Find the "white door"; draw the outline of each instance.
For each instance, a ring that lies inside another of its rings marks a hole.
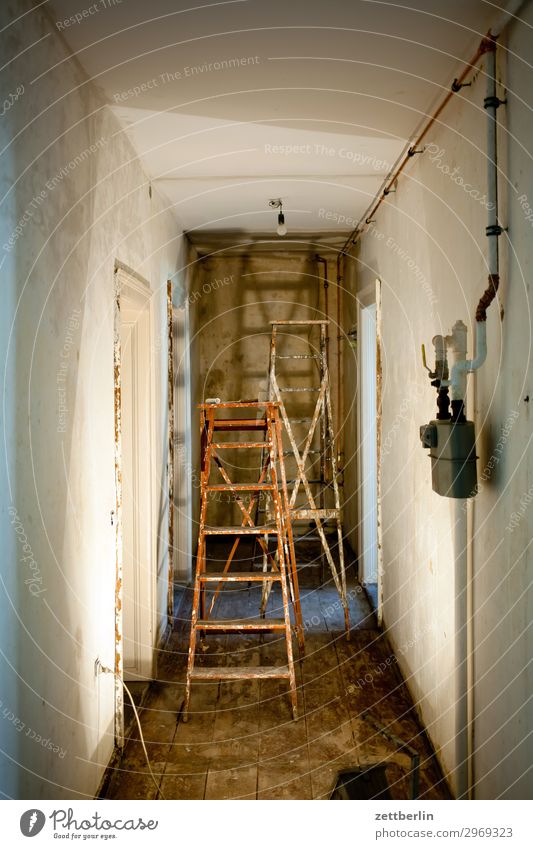
[[[120,290],[120,376],[121,398],[121,456],[120,460],[122,481],[122,597],[123,665],[125,680],[141,680],[153,677],[154,638],[155,566],[152,508],[153,502],[152,494],[153,458],[151,382],[151,326],[149,289],[134,278],[130,278],[120,271],[124,278]]]
[[[360,560],[361,564],[360,577],[364,584],[378,584],[378,520],[377,417],[377,370],[376,354],[377,344],[376,321],[376,302],[360,308],[359,315],[360,363],[360,468],[361,512],[360,523],[361,531]]]

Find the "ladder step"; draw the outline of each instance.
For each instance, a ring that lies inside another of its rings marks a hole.
[[[263,572],[256,571],[252,572],[217,572],[201,573],[197,576],[200,581],[205,582],[248,582],[253,581],[257,582],[272,581],[281,581],[281,576],[279,572]]]
[[[191,678],[201,680],[210,680],[225,679],[229,680],[248,679],[289,678],[290,675],[288,666],[272,667],[195,667],[191,673]]]
[[[204,403],[197,404],[198,409],[212,411],[216,409],[263,409],[277,406],[270,400],[246,399],[242,399],[238,401],[223,402],[219,399],[209,399]]]
[[[195,627],[200,630],[223,631],[248,631],[252,632],[285,630],[286,627],[284,619],[242,619],[228,620],[209,619],[205,620],[198,620]]]
[[[318,508],[314,510],[310,508],[296,508],[291,511],[291,518],[296,519],[314,519],[317,517],[323,519],[333,519],[338,518],[339,512],[337,509],[333,508],[329,509],[325,508]]]
[[[276,355],[276,359],[284,359],[282,360],[289,359],[305,360],[314,359],[320,359],[320,355]]]
[[[274,526],[262,525],[264,526],[206,526],[199,532],[208,535],[264,535],[268,534],[273,535],[278,535],[278,529]]]
[[[269,448],[271,443],[265,442],[224,442],[222,443],[211,443],[212,447],[216,449],[237,448]]]
[[[237,483],[235,484],[225,484],[207,485],[205,488],[206,491],[216,492],[229,491],[272,491],[274,488],[272,484],[251,484]]]
[[[298,326],[321,325],[328,325],[330,320],[271,320],[270,323],[272,325],[278,325],[282,326],[286,325],[291,326]]]
[[[312,449],[307,452],[307,455],[318,455],[322,453],[320,449]],[[295,454],[293,449],[292,449],[288,449],[283,452],[285,457],[286,456]],[[301,451],[300,456],[303,454],[303,450]]]
[[[266,420],[262,419],[215,419],[213,430],[216,431],[242,431],[265,430],[267,426]]]
[[[312,417],[304,417],[302,418],[290,418],[288,419],[290,423],[309,423],[312,421]]]
[[[321,387],[299,387],[295,388],[287,387],[279,387],[279,392],[320,392]]]

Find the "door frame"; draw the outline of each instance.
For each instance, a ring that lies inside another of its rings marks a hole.
[[[174,570],[175,526],[174,503],[175,453],[175,386],[174,363],[174,323],[173,290],[172,280],[168,279],[167,284],[167,375],[168,379],[167,390],[168,414],[167,432],[168,436],[167,486],[168,490],[168,569],[167,608],[168,626],[174,623]]]
[[[192,401],[190,343],[190,320],[188,299],[180,305],[173,307],[174,345],[175,437],[176,450],[174,456],[174,494],[179,504],[175,525],[174,570],[175,580],[184,584],[189,584],[193,576],[192,544],[193,540],[192,512],[193,498],[192,429]]]
[[[357,302],[358,349],[359,349],[357,382],[358,386],[357,422],[359,451],[362,451],[363,416],[362,403],[363,393],[362,389],[364,376],[363,370],[362,319],[363,310],[372,305],[376,305],[375,329],[376,333],[376,371],[375,382],[376,404],[376,541],[377,577],[377,614],[378,624],[382,625],[383,587],[383,564],[381,494],[381,443],[382,377],[381,314],[381,280],[378,278],[357,294]],[[362,455],[359,453],[358,470],[358,490],[359,540],[358,577],[362,584],[364,566],[363,562],[365,545],[363,519],[364,499],[363,489],[364,485]]]
[[[157,551],[155,507],[157,490],[155,452],[156,419],[155,421],[153,330],[152,292],[148,281],[120,262],[116,261],[114,275],[114,397],[115,458],[115,488],[116,492],[115,529],[116,556],[115,561],[115,734],[116,744],[122,748],[124,744],[124,698],[122,682],[124,675],[123,583],[124,575],[123,552],[123,491],[122,487],[123,471],[121,398],[122,390],[121,309],[126,296],[137,304],[141,312],[146,310],[143,351],[148,359],[146,381],[149,412],[147,419],[147,432],[142,435],[142,450],[144,455],[148,454],[149,473],[147,485],[148,509],[142,512],[142,532],[149,538],[150,566],[148,611],[149,656],[144,658],[141,664],[142,680],[153,677],[153,671],[156,627]],[[140,445],[135,451],[136,457],[140,449]]]

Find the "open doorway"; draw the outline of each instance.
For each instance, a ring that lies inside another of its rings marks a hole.
[[[360,546],[359,559],[359,579],[365,588],[375,608],[380,616],[379,519],[379,451],[379,365],[378,358],[379,336],[378,328],[379,318],[379,293],[380,282],[377,282],[360,293],[358,309],[359,368],[359,485]]]
[[[147,681],[153,677],[154,652],[156,559],[154,525],[154,470],[152,348],[151,290],[146,281],[123,267],[117,267],[115,274],[115,417],[117,508],[116,659],[116,673],[128,681]],[[122,688],[117,681],[117,738],[121,736],[123,725]]]

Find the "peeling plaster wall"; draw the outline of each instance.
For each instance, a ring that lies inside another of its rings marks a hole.
[[[124,133],[41,12],[22,1],[5,3],[0,14],[2,26],[33,9],[3,34],[7,55],[14,56],[28,44],[36,45],[8,66],[4,90],[13,92],[22,82],[26,89],[1,122],[2,141],[9,145],[2,155],[2,353],[6,352],[3,464],[8,463],[9,487],[2,471],[2,701],[16,719],[0,722],[2,745],[2,792],[18,798],[92,797],[113,749],[113,678],[93,675],[97,656],[108,666],[114,665],[115,545],[110,513],[115,508],[113,386],[113,272],[117,259],[148,280],[154,292],[153,361],[156,405],[156,467],[158,499],[153,524],[158,530],[158,610],[156,628],[162,634],[166,625],[168,495],[166,476],[167,448],[166,414],[167,400],[166,283],[177,268],[180,246],[177,223],[157,192],[150,197],[148,181]],[[16,511],[16,528],[7,510]]]
[[[383,336],[383,402],[382,447],[389,436],[389,449],[382,452],[383,559],[384,620],[403,672],[447,774],[454,768],[454,725],[453,504],[432,491],[430,462],[419,441],[418,428],[436,415],[435,396],[421,363],[421,342],[431,351],[431,339],[436,333],[448,334],[455,320],[461,318],[469,327],[469,351],[472,356],[474,309],[486,284],[486,210],[481,200],[486,190],[484,75],[476,71],[472,85],[452,101],[425,141],[430,147],[410,164],[396,191],[378,211],[375,224],[366,231],[360,243],[358,285],[360,290],[380,276],[382,282]],[[516,57],[530,55],[530,32],[526,25],[513,25],[508,32],[509,59],[499,50],[499,72],[508,84],[508,106],[498,110],[501,127],[500,169],[501,219],[512,239],[512,248],[501,236],[501,293],[488,315],[488,359],[469,386],[468,410],[477,427],[478,476],[483,484],[473,503],[474,707],[474,777],[476,798],[531,798],[531,782],[526,773],[533,760],[532,741],[524,739],[530,724],[531,673],[526,668],[533,649],[527,630],[532,614],[528,577],[531,573],[531,506],[519,513],[532,479],[531,410],[524,398],[532,395],[530,290],[533,247],[532,229],[518,198],[525,194],[533,207],[532,159],[527,152],[533,132],[533,118],[526,104],[533,86],[533,71]],[[533,23],[532,4],[522,10],[529,25]],[[460,174],[470,187],[470,194],[454,180]],[[516,528],[509,530],[512,513],[521,514]]]

